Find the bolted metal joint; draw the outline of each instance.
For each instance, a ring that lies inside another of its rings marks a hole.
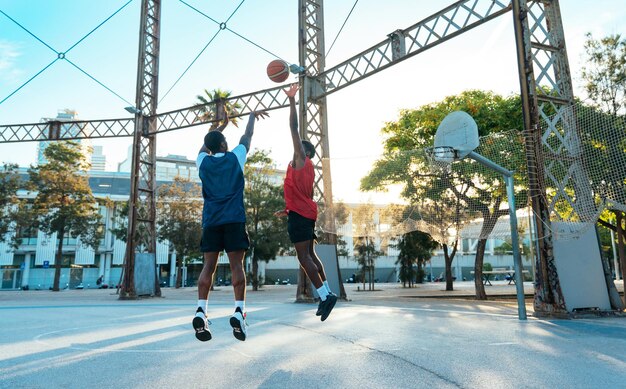
[[[61,127],[61,122],[59,121],[50,121],[46,124],[48,124],[48,139],[51,140],[58,140],[60,139]]]
[[[140,124],[141,126],[142,136],[147,138],[148,137],[151,135],[150,130],[150,122],[147,117],[142,117],[140,118],[141,122]]]
[[[391,39],[392,51],[392,59],[395,61],[405,56],[406,55],[406,51],[405,36],[403,30],[399,29],[387,35]]]
[[[308,76],[303,77],[304,82],[304,86],[305,98],[315,101],[319,99],[323,95],[325,91],[322,81],[319,78]]]

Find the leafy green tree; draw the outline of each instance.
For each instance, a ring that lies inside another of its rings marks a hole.
[[[460,201],[465,212],[469,211],[479,214],[484,220],[475,260],[475,278],[476,295],[478,299],[485,299],[486,295],[481,281],[482,267],[487,238],[495,226],[497,219],[508,214],[508,209],[502,206],[506,201],[506,186],[500,174],[484,168],[471,159],[451,164],[447,173],[433,173],[422,152],[425,147],[431,146],[438,126],[447,114],[455,110],[465,111],[473,117],[478,126],[479,136],[523,129],[519,96],[503,97],[490,92],[471,90],[456,96],[450,96],[439,102],[426,105],[414,110],[402,110],[397,121],[387,123],[381,132],[386,136],[384,147],[386,156],[376,162],[373,169],[361,181],[361,190],[383,189],[386,184],[404,184],[402,196],[418,209],[423,205],[434,207],[439,202],[439,208],[450,208],[441,205],[442,199],[456,199]],[[479,151],[486,157],[512,170],[518,169],[515,178],[518,183],[523,182],[525,161],[521,137],[508,133],[501,136],[488,138],[489,144],[483,144]],[[522,208],[527,203],[526,189],[519,185],[516,195],[516,204]],[[453,244],[453,254],[457,245]]]
[[[585,45],[585,64],[582,68],[582,77],[585,82],[585,88],[589,97],[599,108],[613,116],[626,114],[626,39],[622,38],[620,34],[609,35],[598,40],[594,39],[591,33],[587,33]]]
[[[200,248],[200,242],[202,234],[202,219],[203,199],[200,185],[185,178],[175,177],[172,183],[160,186],[158,190],[157,205],[157,233],[159,241],[168,240],[176,253],[176,266],[178,270],[175,285],[177,289],[182,286],[182,267],[186,265],[189,259],[201,257]]]
[[[365,291],[365,281],[368,280],[368,290],[374,290],[375,260],[384,253],[377,249],[376,241],[380,241],[379,224],[375,219],[380,217],[380,214],[372,204],[362,204],[353,211],[353,233],[356,238],[354,244],[355,259],[359,265],[363,284],[363,288]]]
[[[626,135],[625,131],[626,111],[626,40],[619,34],[612,34],[598,40],[593,38],[592,34],[588,32],[585,44],[585,64],[582,70],[582,78],[585,82],[585,87],[588,96],[595,106],[611,117],[614,123],[611,130],[620,133],[613,136],[619,136],[620,142],[607,142],[609,137],[604,136],[599,139],[587,139],[584,143],[587,153],[592,152],[586,159],[595,166],[590,169],[591,175],[601,174],[601,177],[590,177],[595,184],[597,192],[609,192],[618,193],[623,199],[626,192],[624,188],[623,172],[615,166],[623,166],[626,159]],[[609,219],[600,217],[599,221],[602,225],[615,231],[618,245],[618,254],[623,274],[626,267],[626,250],[625,246],[626,232],[624,224],[626,217],[623,211],[616,207],[611,209],[614,214],[614,225],[609,223]],[[578,116],[585,113],[585,108],[577,110]],[[602,115],[600,112],[594,115]],[[626,296],[623,303],[626,304]]]
[[[129,205],[129,201],[122,202],[114,202],[114,222],[112,226],[109,230],[113,235],[117,239],[125,242],[127,241],[128,227]],[[141,227],[144,224],[140,224]]]
[[[336,228],[346,224],[349,216],[349,212],[344,202],[340,201],[333,202],[334,211],[334,215],[336,220],[335,224]],[[337,256],[348,256],[348,250],[347,243],[343,236],[337,233]]]
[[[20,205],[20,201],[17,195],[17,192],[20,187],[20,179],[17,170],[18,166],[13,164],[4,164],[0,173],[0,241],[4,241],[9,239],[9,233],[16,232],[17,227],[15,217],[16,210]]]
[[[396,246],[400,251],[396,264],[400,264],[400,278],[405,288],[407,283],[410,289],[415,278],[417,283],[422,283],[424,275],[423,264],[432,257],[433,251],[439,246],[438,242],[434,241],[429,234],[419,231],[412,231],[403,235]],[[416,265],[417,269],[413,270],[413,265]]]
[[[80,144],[73,142],[56,142],[50,144],[44,151],[47,163],[29,169],[29,189],[36,193],[31,210],[33,218],[32,222],[40,230],[49,235],[57,233],[58,244],[55,262],[55,273],[52,290],[58,292],[62,260],[63,241],[67,234],[79,238],[83,244],[88,245],[96,249],[103,235],[98,203],[92,193],[86,173],[90,165],[85,159]]]
[[[363,290],[365,290],[365,281],[368,280],[368,290],[372,291],[375,290],[375,261],[379,256],[383,255],[383,251],[377,250],[374,238],[366,235],[357,237],[355,245],[355,250],[356,254],[355,258],[360,267],[361,277],[363,281]]]
[[[275,217],[274,212],[285,208],[282,185],[277,183],[271,178],[275,176],[275,166],[267,151],[256,150],[249,155],[246,164],[245,175],[244,204],[246,211],[247,228],[251,244],[248,254],[251,258],[252,270],[252,280],[253,290],[258,290],[260,283],[258,275],[258,264],[261,260],[267,262],[273,260],[291,246],[288,236],[286,219]]]
[[[211,120],[217,117],[216,111],[208,110],[206,105],[212,102],[212,101],[221,100],[225,101],[225,109],[228,116],[230,118],[229,122],[238,127],[239,120],[236,116],[241,108],[240,104],[227,101],[232,92],[223,90],[218,88],[211,91],[204,89],[204,95],[197,95],[197,100],[203,105],[200,110],[201,114],[199,117],[202,120]],[[221,124],[218,120],[211,125],[210,130],[214,130]]]

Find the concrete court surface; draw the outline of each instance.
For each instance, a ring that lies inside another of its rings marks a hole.
[[[473,282],[456,282],[454,294],[442,292],[443,284],[430,284],[406,290],[395,284],[376,284],[378,291],[358,293],[356,284],[346,284],[349,301],[339,302],[326,322],[322,322],[314,315],[316,304],[294,304],[295,286],[268,286],[257,292],[247,291],[249,338],[244,343],[236,340],[228,323],[233,307],[231,287],[220,287],[211,294],[209,313],[213,339],[205,343],[196,340],[190,323],[195,310],[197,288],[163,289],[163,297],[126,301],[119,301],[113,290],[15,291],[0,292],[0,388],[389,388],[626,388],[626,317],[598,317],[570,320],[546,320],[532,317],[532,305],[528,299],[528,321],[518,321],[516,299],[479,302],[463,297],[473,294]],[[487,288],[487,293],[515,294],[514,287],[502,284]]]

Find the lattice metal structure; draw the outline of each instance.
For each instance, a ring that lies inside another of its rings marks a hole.
[[[316,170],[316,176],[314,185],[315,199],[318,203],[326,208],[330,208],[332,201],[332,191],[329,185],[323,185],[331,180],[329,166],[327,171],[323,171],[322,162],[325,158],[329,158],[328,129],[326,99],[322,97],[313,98],[313,89],[317,88],[318,76],[324,71],[325,63],[324,29],[323,22],[323,0],[300,0],[300,7],[301,12],[299,24],[300,30],[300,40],[299,61],[305,70],[301,81],[303,85],[299,92],[300,105],[299,110],[300,134],[303,139],[307,139],[315,146],[317,151],[313,163]]]
[[[586,220],[590,208],[595,207],[583,168],[582,154],[573,111],[574,97],[558,0],[529,1],[513,0],[513,9],[525,129],[524,133],[529,177],[530,192],[537,230],[537,250],[536,283],[534,300],[535,310],[538,314],[563,314],[567,312],[560,284],[553,252],[553,235],[551,231],[551,217],[560,220]],[[570,205],[572,211],[562,215],[557,206],[562,203]],[[546,186],[557,189],[550,200],[546,195]],[[569,172],[564,175],[557,172]]]
[[[64,122],[52,121],[41,123],[6,125],[0,125],[0,143],[39,141],[68,140],[86,138],[101,138],[133,136],[135,120],[131,119],[111,119],[109,120],[81,121]]]
[[[472,0],[470,1],[459,1],[405,29],[397,30],[390,34],[387,39],[325,71],[318,78],[320,87],[313,91],[315,99],[346,87],[355,82],[363,79],[457,36],[508,12],[512,8],[508,1],[488,0]]]
[[[155,116],[158,98],[158,83],[160,36],[160,24],[161,4],[160,0],[143,0],[142,2],[136,99],[135,127],[133,145],[131,177],[131,187],[129,203],[129,215],[127,241],[122,281],[120,289],[120,299],[136,298],[135,277],[135,258],[137,252],[145,252],[151,254],[156,267],[156,182],[156,134],[152,133],[156,126]],[[160,296],[160,287],[157,274],[154,281],[155,285],[155,295]]]
[[[131,118],[118,119],[83,121],[50,121],[41,123],[5,125],[0,125],[0,143],[86,139],[121,137],[134,137],[136,120]],[[202,112],[206,110],[214,110],[214,102],[207,104],[197,105],[176,110],[155,114],[142,113],[143,122],[155,121],[154,126],[149,126],[145,129],[149,135],[210,123],[216,120],[206,118]],[[246,116],[251,112],[257,110],[273,110],[288,107],[288,100],[282,90],[284,86],[280,86],[238,96],[231,96],[226,100],[240,107],[237,114],[232,117]]]

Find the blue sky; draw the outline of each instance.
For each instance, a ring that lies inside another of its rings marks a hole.
[[[396,119],[400,109],[417,107],[469,89],[483,89],[506,95],[519,92],[511,17],[510,13],[461,36],[329,96],[329,134],[335,196],[349,201],[359,181],[382,150],[381,126]],[[240,4],[239,9],[228,22],[228,27],[267,50],[262,50],[228,31],[221,31],[177,84],[173,84],[219,29],[216,24],[178,0],[163,1],[162,15],[159,112],[191,106],[203,89],[223,88],[237,95],[276,86],[265,76],[265,67],[276,55],[292,63],[297,62],[297,1],[185,0],[191,5],[217,21],[225,21]],[[121,97],[116,96],[65,61],[57,61],[0,105],[0,124],[37,123],[42,117],[54,117],[60,109],[74,109],[85,120],[129,117],[123,108],[135,99],[140,0],[132,1],[97,30],[69,51],[66,57]],[[65,52],[86,34],[130,0],[90,1],[80,0],[0,0],[0,9],[58,52]],[[417,1],[413,0],[360,0],[327,58],[329,68],[385,39],[388,33],[411,25],[452,3],[448,0]],[[577,1],[560,1],[572,76],[577,95],[582,98],[580,70],[585,33],[591,32],[597,37],[615,33],[625,33],[626,9],[624,0]],[[5,98],[56,58],[56,54],[0,13],[0,101]],[[292,154],[286,110],[271,111],[271,118],[258,123],[252,146],[270,150],[279,166],[285,165]],[[157,155],[180,154],[194,159],[206,128],[198,127],[161,134],[157,140]],[[355,0],[325,0],[326,45],[328,50]],[[0,144],[0,162],[17,162],[25,167],[36,160],[35,143]],[[118,140],[94,140],[93,145],[102,145],[111,170],[124,159],[131,139],[123,138]],[[226,129],[230,144],[235,144],[244,129]]]

